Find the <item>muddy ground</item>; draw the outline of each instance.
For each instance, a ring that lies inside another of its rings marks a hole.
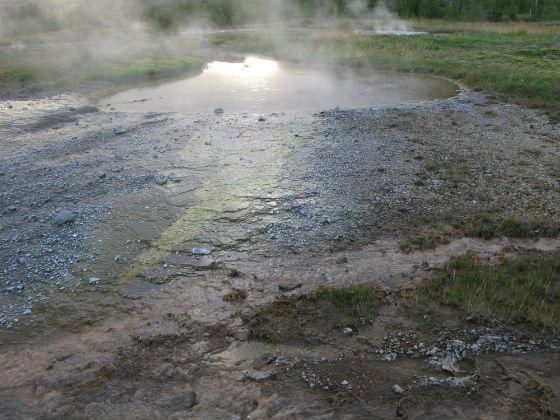
[[[466,237],[456,224],[482,212],[501,217],[511,214],[541,220],[558,220],[560,208],[560,128],[542,114],[466,90],[459,97],[435,102],[378,109],[266,115],[265,122],[250,114],[128,114],[112,112],[109,106],[93,107],[77,93],[39,100],[6,101],[1,104],[0,189],[2,220],[0,230],[0,331],[2,376],[0,414],[4,418],[475,418],[546,418],[560,415],[560,361],[555,340],[543,340],[509,325],[480,325],[457,311],[436,305],[427,312],[413,290],[454,256],[473,251],[490,264],[501,256],[527,249],[557,251],[560,240],[476,239]],[[365,320],[310,297],[321,286],[346,286],[369,283],[382,290],[377,312]],[[429,231],[437,236],[434,249],[422,250],[405,246],[411,237]],[[58,226],[54,220],[62,209],[74,212],[74,220]],[[193,255],[194,248],[208,250],[210,255]]]

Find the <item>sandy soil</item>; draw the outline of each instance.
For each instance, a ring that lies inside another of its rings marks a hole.
[[[536,341],[529,335],[504,326],[481,328],[442,307],[429,323],[401,291],[411,289],[453,256],[474,251],[491,262],[501,255],[521,249],[557,250],[558,240],[521,241],[502,238],[487,241],[465,238],[441,227],[447,243],[432,250],[404,254],[399,243],[424,228],[427,216],[465,218],[480,210],[558,220],[560,129],[540,113],[492,100],[481,94],[465,91],[460,97],[444,101],[383,109],[294,114],[269,114],[263,122],[253,115],[129,114],[99,111],[75,94],[46,100],[1,103],[0,188],[2,219],[0,233],[0,327],[2,376],[0,414],[7,418],[395,418],[542,418],[558,416],[560,405],[558,343]],[[308,311],[305,322],[318,325],[314,340],[276,341],[254,334],[254,325],[268,305],[280,305],[325,285],[341,286],[371,282],[386,292],[379,316],[363,325],[320,307]],[[57,226],[55,217],[64,208],[74,213],[74,221]],[[208,249],[210,255],[193,256],[193,248]],[[441,369],[447,357],[456,369]]]

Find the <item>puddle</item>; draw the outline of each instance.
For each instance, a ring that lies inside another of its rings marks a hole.
[[[243,62],[211,62],[200,76],[156,86],[127,90],[105,99],[99,105],[104,109],[111,108],[125,112],[212,112],[219,107],[228,112],[251,112],[258,113],[304,111],[317,111],[337,108],[352,109],[401,104],[452,97],[457,94],[458,88],[455,84],[433,77],[405,74],[323,67],[297,66],[259,58],[249,57]]]

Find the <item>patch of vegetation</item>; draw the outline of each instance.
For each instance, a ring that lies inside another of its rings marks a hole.
[[[439,299],[441,303],[454,306],[474,316],[495,318],[512,322],[528,322],[557,331],[560,326],[560,253],[534,253],[505,259],[497,266],[485,266],[475,256],[470,255],[454,258],[443,271],[429,286],[429,292]]]
[[[189,71],[201,71],[203,67],[202,61],[192,57],[149,56],[137,59],[107,62],[87,70],[77,75],[77,80],[85,80],[121,81],[143,79],[153,79]]]
[[[431,231],[421,235],[414,236],[408,239],[402,241],[398,244],[402,252],[408,253],[416,251],[421,251],[435,248],[438,246],[449,242],[445,234],[438,234],[437,231]]]
[[[378,289],[369,285],[361,285],[342,288],[321,288],[312,295],[299,297],[294,299],[282,298],[266,306],[259,311],[250,323],[250,334],[251,338],[276,343],[297,343],[318,344],[335,329],[350,325],[357,331],[357,325],[369,322],[376,316],[381,303],[381,295]]]
[[[502,236],[514,238],[528,238],[551,237],[557,237],[560,233],[560,225],[553,222],[530,220],[525,220],[513,215],[506,216],[505,218],[499,219],[486,214],[480,214],[472,217],[468,220],[457,227],[468,236],[489,239]]]

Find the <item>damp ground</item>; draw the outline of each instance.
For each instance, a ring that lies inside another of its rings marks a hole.
[[[559,248],[554,221],[559,220],[559,127],[544,114],[465,89],[457,98],[372,109],[248,113],[181,113],[100,111],[79,94],[2,103],[0,190],[2,199],[0,297],[3,378],[1,412],[8,417],[165,418],[334,418],[449,417],[545,418],[558,414],[558,346],[554,336],[521,324],[474,318],[468,311],[443,304],[425,305],[422,289],[455,256],[471,253],[486,265],[498,264],[504,256],[535,252],[553,255]],[[59,225],[54,221],[63,209],[74,213],[72,221]],[[342,294],[320,291],[331,287],[347,289]],[[354,302],[356,286],[359,305],[340,306],[339,302]]]

